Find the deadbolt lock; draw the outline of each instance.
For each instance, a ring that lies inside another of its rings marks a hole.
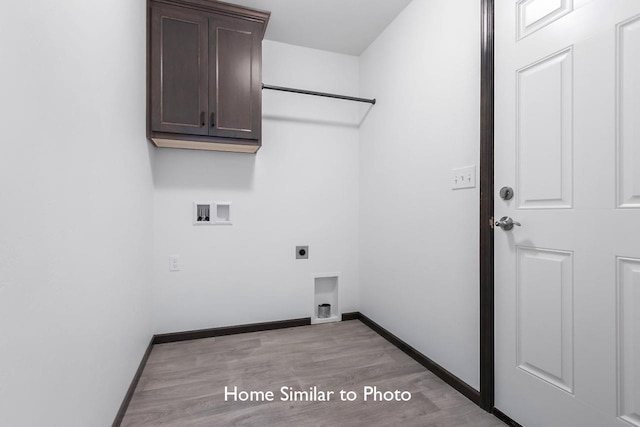
[[[500,193],[499,192],[500,196],[503,200],[510,200],[514,197],[514,192],[513,188],[506,186],[501,188]]]

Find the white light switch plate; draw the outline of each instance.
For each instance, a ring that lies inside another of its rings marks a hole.
[[[455,189],[472,188],[476,187],[476,165],[471,166],[453,169],[453,173],[452,188]]]

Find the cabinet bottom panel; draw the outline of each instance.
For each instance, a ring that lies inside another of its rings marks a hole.
[[[255,154],[260,149],[261,145],[257,144],[237,144],[214,142],[207,142],[162,138],[155,137],[151,139],[156,146],[166,148],[174,148],[200,150],[246,153]]]

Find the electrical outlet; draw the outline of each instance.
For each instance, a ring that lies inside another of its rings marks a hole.
[[[170,255],[169,258],[170,263],[169,266],[169,271],[171,272],[175,272],[180,271],[180,264],[179,260],[180,256],[178,255]]]
[[[476,187],[476,165],[471,166],[453,169],[453,174],[452,188],[455,189],[472,188]]]
[[[297,246],[296,249],[296,259],[308,259],[309,255],[309,247],[307,246]]]

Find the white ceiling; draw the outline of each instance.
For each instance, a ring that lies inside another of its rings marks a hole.
[[[226,0],[229,2],[272,12],[265,38],[271,40],[312,48],[359,56],[412,0]]]

